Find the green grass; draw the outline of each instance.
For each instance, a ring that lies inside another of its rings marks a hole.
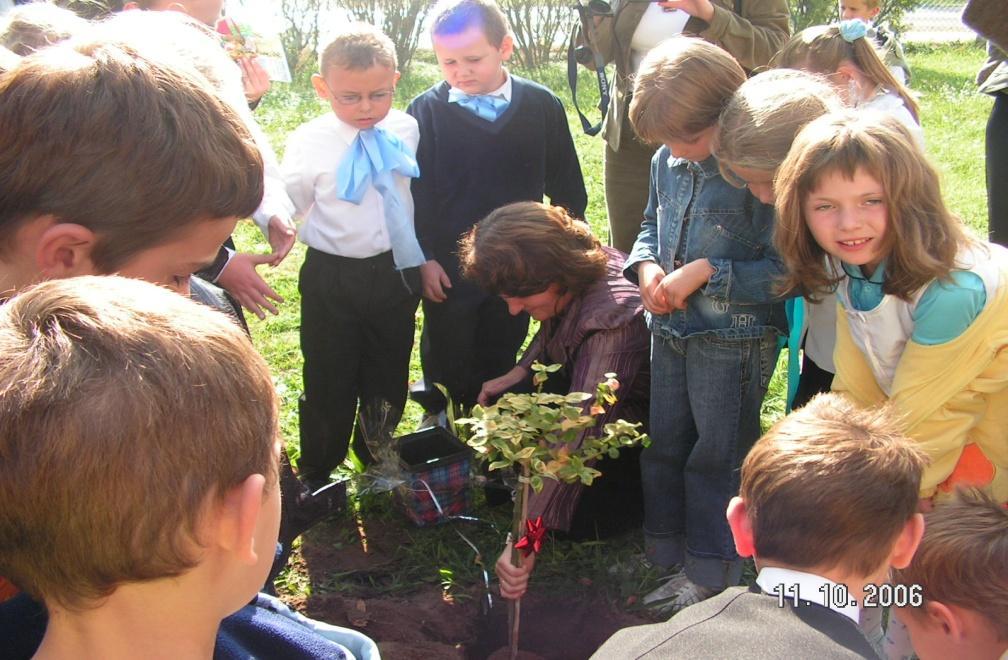
[[[913,72],[913,88],[919,95],[928,154],[942,171],[944,191],[950,206],[977,232],[986,233],[983,134],[991,99],[976,92],[972,80],[985,55],[976,45],[907,48]],[[404,528],[409,540],[399,545],[392,562],[374,570],[321,575],[301,565],[286,573],[283,588],[288,594],[335,590],[353,593],[394,593],[412,589],[422,584],[448,583],[453,589],[477,586],[483,580],[470,548],[455,534],[457,524],[417,530],[389,506],[389,496],[383,494],[363,496],[357,504],[359,517]],[[641,551],[639,533],[606,543],[549,542],[537,569],[536,582],[560,589],[601,591],[620,604],[654,584],[654,576],[634,558]],[[285,299],[280,315],[261,321],[250,319],[254,342],[271,366],[282,398],[282,427],[293,459],[298,455],[296,402],[301,389],[301,358],[298,341],[299,305],[296,276],[305,252],[300,244],[280,267],[262,273]],[[517,72],[549,86],[565,101],[589,196],[588,220],[600,237],[607,236],[602,175],[602,140],[583,136],[570,99],[564,66],[559,64],[539,72]],[[256,115],[280,154],[287,134],[297,125],[328,110],[309,89],[291,89],[278,86],[265,99]],[[430,54],[420,53],[396,93],[396,106],[403,109],[410,99],[440,79]],[[503,540],[487,526],[460,525],[460,529],[486,554],[491,565]],[[762,410],[765,427],[783,414],[784,381],[779,367]],[[597,121],[597,92],[593,95],[594,78],[584,71],[580,79],[582,109]],[[260,235],[250,223],[243,223],[236,235],[240,247],[249,250],[266,250]],[[420,409],[409,403],[399,430],[410,432],[419,421]],[[508,513],[480,508],[477,514],[505,529]],[[421,377],[416,347],[411,362],[411,380]],[[349,528],[347,542],[354,542],[354,531]]]
[[[940,46],[908,46],[907,53],[913,76],[912,86],[919,94],[927,152],[942,174],[943,191],[948,205],[973,229],[985,236],[987,224],[986,196],[984,166],[984,130],[993,99],[977,92],[974,77],[984,59],[984,51],[973,43]]]

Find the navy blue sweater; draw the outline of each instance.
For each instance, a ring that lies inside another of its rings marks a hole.
[[[438,260],[453,280],[457,277],[457,242],[462,234],[496,208],[517,201],[542,201],[545,194],[553,205],[565,207],[576,217],[584,217],[587,200],[582,173],[562,103],[550,90],[536,83],[512,75],[512,100],[504,113],[493,123],[483,120],[464,108],[447,101],[449,85],[442,81],[414,99],[406,110],[419,122],[420,139],[417,155],[421,176],[412,182],[417,236],[426,256]]]

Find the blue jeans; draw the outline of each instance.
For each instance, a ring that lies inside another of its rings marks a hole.
[[[776,335],[770,330],[761,337],[748,339],[724,339],[708,333],[683,339],[652,336],[650,431],[652,445],[641,453],[641,469],[645,515],[644,529],[646,553],[654,564],[665,567],[683,563],[688,577],[695,583],[718,589],[739,583],[742,562],[735,552],[733,539],[726,520],[726,505],[739,490],[739,468],[748,451],[761,434],[760,415],[761,405],[774,368],[778,350]]]

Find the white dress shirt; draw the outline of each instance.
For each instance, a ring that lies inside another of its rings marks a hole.
[[[779,589],[784,588],[784,600],[789,602],[795,592],[799,599],[821,605],[850,618],[855,624],[859,624],[860,610],[859,605],[843,604],[834,602],[837,591],[831,591],[835,596],[831,598],[824,593],[826,588],[832,589],[838,584],[820,576],[790,569],[775,567],[767,567],[760,570],[755,582],[763,592],[776,595]],[[853,600],[853,596],[849,596],[849,600]]]
[[[391,245],[384,217],[384,207],[382,197],[373,186],[369,187],[359,205],[338,198],[336,173],[347,150],[360,131],[329,113],[299,126],[289,138],[281,167],[288,194],[296,209],[298,217],[303,218],[298,237],[308,246],[329,254],[353,258],[367,258],[389,251]],[[410,153],[414,155],[419,141],[419,129],[415,119],[402,111],[393,109],[377,126],[402,140]],[[412,221],[413,207],[409,177],[395,175],[403,204]]]

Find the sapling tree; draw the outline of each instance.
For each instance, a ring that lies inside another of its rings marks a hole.
[[[597,385],[595,393],[574,392],[563,394],[543,392],[543,386],[550,374],[562,369],[560,364],[546,365],[537,362],[532,365],[534,392],[526,394],[506,393],[489,407],[475,406],[470,417],[456,421],[470,431],[467,442],[488,464],[489,471],[513,468],[518,476],[510,540],[515,541],[510,559],[513,565],[521,567],[523,557],[539,550],[544,532],[541,519],[527,520],[529,489],[540,492],[547,479],[590,486],[602,473],[592,465],[598,458],[617,458],[621,448],[650,443],[647,436],[638,431],[640,424],[620,420],[606,424],[599,433],[584,433],[596,426],[598,417],[616,402],[619,383],[614,373],[605,373],[605,379]],[[509,604],[509,631],[511,658],[516,658],[520,610],[520,599]]]

